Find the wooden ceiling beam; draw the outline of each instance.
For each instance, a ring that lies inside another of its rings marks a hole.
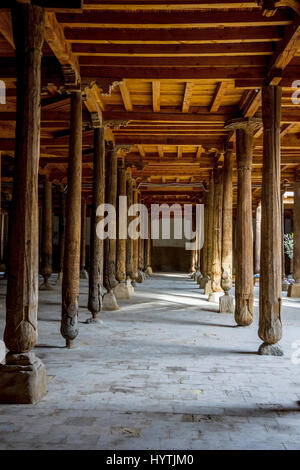
[[[153,80],[152,83],[152,96],[153,112],[160,112],[160,81],[158,80]]]
[[[254,10],[252,11],[237,10],[235,11],[221,11],[216,10],[206,11],[170,11],[167,15],[163,12],[159,12],[145,11],[141,12],[135,11],[116,11],[86,12],[76,15],[71,15],[63,13],[57,15],[58,21],[65,27],[80,27],[84,28],[95,27],[121,27],[145,28],[148,26],[162,28],[176,28],[184,27],[184,29],[190,28],[213,27],[248,27],[276,25],[281,26],[291,24],[293,20],[293,12],[286,9],[279,10],[271,17],[262,16],[261,11]]]
[[[209,112],[212,113],[216,112],[218,111],[220,106],[221,106],[221,102],[224,95],[228,86],[227,82],[219,82],[216,87],[212,101],[209,108]]]
[[[139,153],[142,158],[145,158],[146,157],[146,153],[142,145],[138,145],[137,148],[138,146]]]
[[[0,32],[4,37],[13,49],[15,49],[15,45],[14,41],[12,24],[12,20],[10,11],[1,11],[0,14]]]
[[[184,113],[188,113],[192,97],[193,90],[194,86],[193,82],[187,82],[185,86],[185,90],[183,98],[182,108],[182,112]]]
[[[283,31],[281,26],[251,27],[252,28],[243,27],[238,27],[232,28],[228,27],[216,28],[200,28],[198,29],[170,28],[168,24],[168,29],[141,29],[119,28],[103,28],[95,26],[92,28],[84,28],[80,27],[72,28],[66,27],[64,31],[66,39],[74,43],[90,43],[94,44],[115,41],[130,42],[134,44],[142,43],[143,44],[154,44],[158,42],[171,44],[182,43],[182,41],[194,42],[196,44],[237,43],[248,42],[267,42],[280,41],[283,36]]]
[[[126,111],[132,111],[133,109],[132,101],[128,87],[125,80],[119,84],[119,86],[120,90],[124,106]]]
[[[164,156],[163,146],[162,145],[158,145],[158,154],[160,158],[163,158]]]
[[[54,12],[46,12],[45,17],[45,39],[60,63],[61,65],[66,85],[77,85],[80,81],[80,69],[77,57],[72,53],[72,49],[70,44],[66,40],[64,33],[63,27],[58,23],[56,16]]]
[[[117,0],[112,0],[99,3],[99,0],[84,0],[84,9],[99,10],[120,10],[124,9],[143,10],[156,10],[154,9],[163,10],[178,10],[215,9],[233,9],[241,7],[241,0],[230,0],[226,1],[214,0],[208,0],[204,1],[196,0],[173,0],[171,4],[165,0],[155,0],[153,1],[149,0],[141,2],[137,0],[128,0],[125,4],[121,1]],[[242,3],[245,8],[257,8],[257,0],[244,0]]]

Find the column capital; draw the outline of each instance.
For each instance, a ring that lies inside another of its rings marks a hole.
[[[243,129],[248,130],[253,132],[255,130],[260,127],[261,127],[262,123],[262,119],[260,118],[253,117],[249,117],[247,118],[235,118],[228,121],[226,123],[224,127],[229,130],[234,130]]]

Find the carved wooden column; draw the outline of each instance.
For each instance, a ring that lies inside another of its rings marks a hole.
[[[295,282],[295,284],[289,286],[288,293],[288,297],[300,297],[300,174],[298,173],[296,177],[297,180],[294,184],[294,196],[293,219],[294,235],[293,258],[293,275]]]
[[[52,184],[50,181],[46,180],[44,184],[43,213],[43,227],[42,250],[42,274],[44,278],[44,283],[40,286],[40,290],[53,290],[52,286],[49,283],[49,278],[52,273],[53,242],[53,230],[52,207]]]
[[[16,51],[17,97],[15,152],[15,166],[12,207],[10,217],[9,265],[6,306],[6,325],[4,335],[4,342],[9,351],[4,365],[0,363],[0,403],[36,403],[46,394],[46,372],[43,363],[31,352],[37,341],[38,277],[38,184],[40,125],[41,56],[44,39],[44,12],[42,8],[26,3],[21,3],[17,1],[12,9],[13,29]]]
[[[233,149],[228,148],[224,155],[223,184],[223,210],[222,233],[222,249],[221,268],[222,272],[221,281],[221,286],[226,294],[220,298],[220,313],[234,313],[234,304],[233,297],[228,294],[232,287],[232,254],[233,242],[232,238],[233,228],[233,211],[232,209],[233,193],[232,187],[233,183],[232,179],[233,173]]]
[[[87,202],[85,198],[82,199],[81,210],[81,236],[80,257],[80,279],[88,279],[88,274],[85,268],[86,264],[86,220],[87,206]]]
[[[148,276],[152,276],[152,269],[151,264],[152,266],[151,253],[151,241],[152,243],[151,234],[151,210],[148,210],[148,237],[145,241],[145,271]]]
[[[196,212],[193,212],[192,219],[192,225],[193,231],[196,231],[195,244],[195,272],[193,276],[193,280],[194,279],[196,283],[200,283],[200,279],[203,277],[201,271],[201,259],[200,240],[199,227],[196,226],[197,222],[196,221]]]
[[[62,291],[62,310],[61,333],[66,340],[66,345],[68,348],[72,347],[73,340],[78,336],[78,307],[79,285],[80,259],[81,223],[81,191],[82,169],[82,96],[81,92],[71,91],[71,107],[70,126],[71,128],[69,150],[68,173],[68,187],[66,201],[66,225],[65,242],[64,261]]]
[[[65,239],[66,217],[66,194],[63,188],[61,188],[60,195],[60,201],[59,224],[59,271],[58,278],[56,284],[60,285],[62,284],[63,274],[64,255],[65,245]]]
[[[118,159],[118,229],[117,252],[117,257],[116,276],[119,283],[114,289],[114,293],[117,299],[130,299],[130,295],[132,291],[131,282],[127,282],[126,269],[126,256],[127,232],[128,230],[127,221],[126,180],[126,174],[124,158],[122,157]]]
[[[282,266],[282,291],[288,292],[289,287],[289,283],[286,279],[285,258],[284,236],[285,234],[285,210],[284,199],[284,195],[287,189],[285,184],[284,183],[281,189],[281,206],[282,224],[281,245]]]
[[[139,283],[143,283],[145,279],[144,272],[143,273],[144,263],[144,239],[140,237],[138,240],[138,275],[136,281]],[[142,192],[138,191],[138,204],[141,204],[141,193]],[[140,214],[140,219],[142,225],[142,220],[143,214],[144,213]],[[140,227],[140,231],[142,234],[142,231]]]
[[[243,119],[235,119],[229,122],[225,127],[231,130],[236,129],[236,148],[238,175],[238,195],[236,225],[236,268],[235,291],[235,320],[239,326],[249,326],[253,321],[254,282],[253,281],[253,237],[252,214],[252,195],[251,178],[254,130],[262,121],[256,118],[245,118]]]
[[[90,256],[89,279],[89,285],[88,308],[93,317],[87,320],[88,323],[97,322],[98,316],[102,308],[102,295],[103,275],[104,253],[104,245],[102,237],[97,235],[97,225],[103,218],[97,215],[97,208],[105,203],[105,150],[104,127],[98,127],[94,129],[94,145],[93,168],[93,187],[90,236]]]
[[[212,291],[211,279],[212,275],[212,249],[213,231],[214,209],[214,176],[213,171],[210,176],[209,188],[208,199],[208,216],[207,239],[207,281],[204,286],[204,293],[207,295],[211,293]]]
[[[136,237],[136,239],[133,239],[133,281],[136,282],[137,282],[138,274],[138,249],[139,241]],[[133,204],[138,204],[138,191],[139,190],[135,189],[133,191]]]
[[[259,349],[259,354],[270,355],[282,355],[283,353],[280,347],[276,343],[282,338],[281,309],[282,302],[281,281],[282,260],[281,253],[281,237],[282,233],[281,222],[280,172],[280,137],[281,103],[282,89],[278,86],[267,86],[263,88],[262,99],[264,134],[263,161],[262,200],[261,254],[260,303],[259,328],[258,335],[264,341]]]
[[[104,242],[104,286],[107,291],[103,298],[103,310],[118,310],[119,308],[113,290],[117,286],[118,282],[115,277],[116,271],[116,239],[107,237]],[[117,152],[112,142],[108,142],[106,145],[106,172],[105,195],[105,203],[110,205],[116,209],[117,195]],[[116,224],[116,219],[111,223]]]
[[[222,239],[222,219],[223,197],[223,169],[214,169],[214,207],[213,226],[212,249],[212,257],[211,280],[211,285],[212,291],[209,295],[208,300],[212,302],[217,302],[220,296],[223,291],[221,287],[221,261]]]
[[[190,253],[190,267],[189,274],[192,276],[196,271],[195,267],[196,261],[196,250],[191,250]]]
[[[127,236],[126,245],[126,273],[127,277],[128,285],[130,284],[131,288],[131,293],[133,293],[134,289],[132,285],[133,275],[133,241],[131,237]],[[132,176],[132,172],[131,168],[127,168],[126,173],[126,184],[127,206],[127,215],[129,210],[133,203],[133,189]],[[127,229],[133,218],[133,217],[128,215],[127,223]]]
[[[260,268],[261,248],[261,202],[259,202],[256,209],[256,217],[255,228],[256,232],[255,239],[255,274],[259,274],[260,272]]]

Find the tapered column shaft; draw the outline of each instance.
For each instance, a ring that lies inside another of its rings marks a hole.
[[[208,198],[206,194],[204,204],[204,242],[202,252],[203,250],[203,271],[202,273],[204,278],[207,278],[208,272],[208,268],[207,264],[208,258],[207,260],[208,251],[207,253],[208,239],[208,214],[209,216],[208,207]]]
[[[232,186],[233,164],[233,154],[232,150],[226,150],[224,157],[223,184],[223,207],[222,218],[223,216],[222,225],[222,256],[221,260],[222,280],[221,285],[224,291],[227,292],[232,288],[232,250],[233,245],[232,240],[233,227],[232,212],[232,203],[233,197]]]
[[[144,265],[144,240],[141,236],[138,241],[138,267],[139,271],[143,271]],[[138,197],[138,203],[141,204],[141,193],[139,190]],[[141,234],[142,236],[142,230],[140,230]],[[141,223],[143,224],[142,220]],[[142,218],[142,215],[141,216]]]
[[[236,133],[237,147],[236,145],[238,176],[238,196],[236,226],[236,269],[235,292],[236,307],[235,308],[235,320],[239,326],[247,326],[251,324],[253,320],[253,240],[252,213],[252,201],[251,178],[253,143],[253,128],[249,126],[244,126],[246,127],[237,129]]]
[[[222,169],[214,169],[214,195],[213,218],[213,229],[212,252],[212,288],[213,292],[218,292],[222,291],[221,284],[221,261],[222,239],[222,218],[223,196],[223,173]]]
[[[89,287],[88,308],[94,318],[96,318],[102,307],[102,294],[104,253],[104,244],[102,238],[97,236],[97,226],[101,219],[97,214],[97,208],[105,202],[105,150],[104,127],[94,128],[94,147],[93,170],[93,188],[90,237],[90,256],[89,279]]]
[[[50,288],[48,280],[52,273],[53,242],[53,232],[52,209],[52,183],[47,180],[44,184],[44,196],[43,219],[43,229],[42,252],[42,274],[44,278],[44,284],[40,287],[45,289]]]
[[[260,273],[260,268],[261,248],[261,203],[259,203],[256,209],[256,219],[255,226],[256,230],[255,241],[255,273],[258,274]]]
[[[105,198],[105,202],[116,209],[117,195],[117,153],[111,141],[107,146],[106,157],[106,175]],[[106,238],[104,245],[105,256],[104,273],[104,286],[109,291],[113,289],[118,283],[116,279],[116,239],[112,238]],[[116,221],[111,222],[116,224]]]
[[[259,337],[266,343],[270,345],[276,343],[280,340],[282,335],[281,314],[282,297],[281,290],[281,273],[282,269],[281,248],[281,208],[280,185],[280,133],[281,111],[281,98],[282,94],[281,87],[275,86],[267,86],[263,88],[262,100],[264,135],[263,160],[262,203],[261,251],[260,305],[259,326]]]
[[[71,113],[70,124],[71,128],[69,152],[68,173],[68,186],[66,202],[66,227],[64,261],[63,279],[62,288],[62,311],[61,334],[66,340],[68,347],[78,334],[78,307],[79,285],[80,257],[81,225],[81,191],[82,169],[82,97],[81,92],[71,92]]]
[[[44,41],[44,12],[42,8],[28,4],[18,3],[12,10],[14,36],[16,49],[17,93],[15,164],[13,195],[10,223],[9,270],[8,275],[6,324],[4,339],[6,346],[11,352],[20,353],[29,352],[35,345],[37,337],[38,279],[38,177],[40,142],[40,103],[42,46]]]
[[[66,216],[66,194],[64,190],[61,190],[60,195],[60,201],[59,224],[59,273],[58,282],[60,283],[62,282],[63,272],[64,259],[65,241]]]
[[[300,284],[300,181],[294,182],[294,201],[293,216],[294,238],[293,264],[293,276],[296,284]]]
[[[116,277],[119,282],[124,282],[126,279],[126,238],[122,238],[118,236],[117,245],[117,256]],[[124,162],[123,160],[119,160],[118,173],[118,196],[125,197],[126,195],[126,172]],[[125,208],[121,203],[118,204],[119,212],[119,227],[123,232],[125,227],[127,230],[127,222],[126,218],[127,204]]]
[[[137,239],[133,239],[133,280],[136,281],[138,276],[138,264],[139,246],[139,240]],[[136,189],[134,189],[133,194],[133,202],[134,204],[138,204],[138,190]]]
[[[81,237],[80,258],[80,269],[81,273],[85,270],[86,264],[86,219],[87,207],[87,203],[85,199],[82,200],[81,209]]]
[[[127,236],[126,245],[126,273],[128,278],[133,279],[133,241],[131,237]],[[131,169],[127,169],[126,174],[126,183],[127,205],[127,214],[129,209],[132,206],[133,202],[133,195],[132,176]],[[128,216],[128,225],[130,224],[133,218],[132,216]]]
[[[212,273],[212,250],[213,234],[214,212],[214,176],[212,173],[210,180],[209,186],[208,207],[208,219],[207,242],[207,267],[208,275],[211,279]]]

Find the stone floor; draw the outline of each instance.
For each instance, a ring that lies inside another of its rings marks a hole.
[[[297,358],[296,340],[300,359],[300,300],[284,298],[283,319],[284,336],[281,343],[285,352],[285,357],[261,357],[256,354],[260,343],[257,332],[258,303],[255,299],[255,323],[249,328],[236,327],[232,315],[218,315],[216,304],[208,303],[194,282],[184,275],[166,274],[154,276],[138,287],[131,301],[120,301],[121,311],[102,313],[103,324],[83,324],[89,316],[86,306],[88,289],[86,280],[81,283],[80,296],[80,332],[75,349],[66,350],[60,332],[60,290],[56,286],[52,292],[40,292],[39,325],[39,342],[34,351],[46,365],[48,377],[48,396],[35,406],[0,405],[0,449],[168,449],[300,449],[300,363]],[[5,285],[3,280],[0,284],[0,332],[1,338],[4,326]]]

